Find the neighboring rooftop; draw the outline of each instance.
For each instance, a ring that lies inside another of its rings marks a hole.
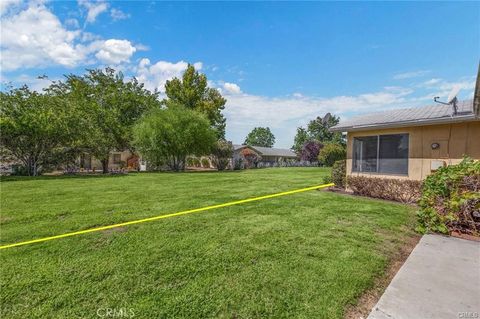
[[[265,156],[269,156],[288,157],[295,157],[297,156],[292,150],[288,149],[277,148],[273,148],[254,146],[245,145],[233,144],[234,150],[238,150],[242,148],[247,147],[251,148],[257,151],[260,155]]]
[[[351,131],[395,127],[413,126],[428,125],[469,121],[478,119],[473,111],[473,100],[458,101],[458,113],[452,116],[453,110],[451,105],[436,104],[428,106],[403,109],[396,109],[354,117],[348,120],[341,122],[337,125],[331,128],[331,131]]]

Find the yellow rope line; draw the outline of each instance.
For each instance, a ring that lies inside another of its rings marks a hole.
[[[225,207],[261,200],[271,198],[293,194],[328,187],[335,185],[331,182],[330,184],[326,184],[315,186],[299,189],[278,193],[240,200],[205,207],[182,211],[174,213],[146,218],[142,219],[125,222],[78,231],[47,237],[26,241],[9,244],[0,246],[0,249],[4,249],[47,241],[57,239],[79,235],[94,232],[120,227],[163,219],[173,217],[215,209]]]

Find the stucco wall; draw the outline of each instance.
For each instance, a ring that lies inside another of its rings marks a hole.
[[[352,132],[347,133],[347,175],[360,176],[369,176],[419,180],[423,179],[432,172],[431,167],[433,161],[444,161],[446,165],[455,164],[461,161],[463,155],[467,155],[475,159],[480,159],[480,121],[472,122],[412,127]],[[409,133],[409,149],[408,176],[392,175],[384,175],[376,173],[362,173],[352,172],[352,159],[353,137],[389,134],[396,134],[398,133]],[[432,150],[431,143],[439,143],[440,147],[436,150]]]
[[[121,167],[121,164],[117,164],[113,162],[114,157],[113,154],[120,154],[121,156],[121,161],[123,161],[125,166],[127,161],[132,155],[133,154],[129,151],[123,151],[121,152],[111,152],[109,156],[109,169],[117,169]],[[102,170],[102,166],[101,161],[93,157],[91,159],[91,169],[95,168],[97,171]]]

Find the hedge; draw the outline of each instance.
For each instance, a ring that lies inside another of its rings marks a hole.
[[[404,203],[415,203],[420,199],[422,182],[421,181],[387,178],[380,178],[360,176],[348,176],[347,181],[348,186],[355,194],[359,195],[388,200],[398,201]]]

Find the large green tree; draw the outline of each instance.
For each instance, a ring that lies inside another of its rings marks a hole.
[[[217,138],[224,138],[225,134],[226,120],[221,112],[225,107],[226,99],[222,97],[218,90],[213,88],[208,87],[206,76],[198,72],[192,64],[188,66],[181,79],[175,78],[166,82],[165,89],[165,93],[167,98],[162,101],[168,107],[182,106],[188,109],[194,110],[204,114],[209,121],[212,127],[216,130]]]
[[[6,149],[14,158],[23,163],[28,175],[35,176],[46,166],[54,163],[56,158],[62,157],[62,154],[68,151],[68,147],[73,143],[78,128],[75,113],[60,97],[50,92],[39,93],[31,90],[26,86],[16,89],[11,89],[5,92],[0,92],[1,101],[0,120],[0,139],[1,147]]]
[[[298,155],[300,155],[302,151],[302,149],[305,143],[310,139],[308,134],[305,128],[301,127],[297,127],[297,132],[294,139],[294,144],[291,149]]]
[[[156,166],[166,163],[173,171],[179,171],[185,169],[185,161],[187,156],[192,155],[199,156],[206,155],[210,153],[216,141],[216,131],[210,125],[210,123],[204,115],[196,111],[177,106],[153,111],[136,124],[134,130],[134,143],[142,155],[152,164]]]
[[[244,142],[244,144],[252,146],[270,147],[274,147],[273,146],[275,142],[275,137],[274,135],[269,128],[270,127],[255,127],[247,136]]]
[[[312,139],[322,142],[321,143],[333,142],[338,143],[342,142],[341,141],[341,133],[337,132],[330,132],[329,129],[339,123],[340,118],[334,115],[328,113],[323,117],[318,117],[315,119],[310,121],[307,127],[307,131],[311,140]]]
[[[128,149],[134,151],[132,144],[132,128],[135,122],[146,112],[152,109],[160,108],[160,103],[157,92],[153,93],[147,90],[134,78],[128,81],[125,80],[122,73],[110,68],[104,70],[98,69],[90,70],[83,76],[70,75],[66,76],[66,82],[56,83],[56,90],[62,94],[65,101],[75,105],[77,112],[81,115],[79,120],[83,129],[78,137],[84,150],[101,161],[103,172],[108,172],[109,155],[111,151]]]

